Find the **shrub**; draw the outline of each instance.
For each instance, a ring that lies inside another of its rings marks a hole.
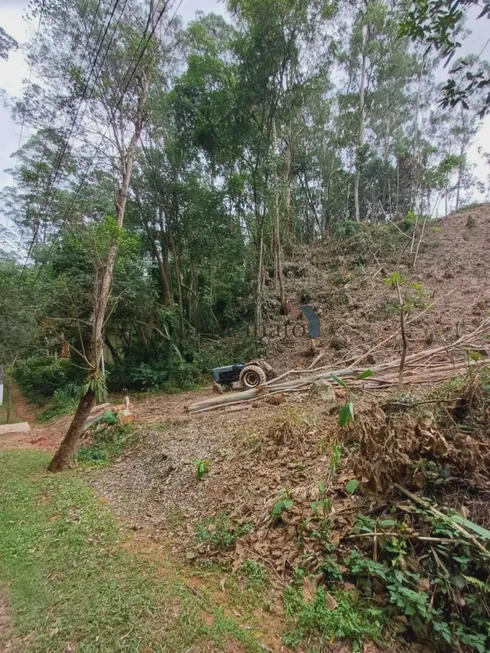
[[[108,413],[101,421],[99,421],[95,430],[91,444],[80,449],[77,454],[77,462],[85,464],[89,466],[95,466],[109,463],[119,456],[129,445],[135,441],[135,430],[133,424],[122,424],[118,422],[112,423],[115,417],[112,413]]]
[[[235,362],[244,362],[253,358],[257,355],[253,338],[243,337],[202,345],[192,340],[180,346],[179,355],[173,347],[156,348],[143,351],[137,347],[123,358],[107,367],[109,374],[109,388],[113,391],[151,391],[162,390],[169,393],[192,389],[204,382],[208,384],[212,368]]]
[[[16,365],[13,371],[13,376],[30,402],[42,405],[46,404],[53,398],[56,391],[66,389],[69,395],[74,386],[82,386],[85,374],[83,370],[68,359],[63,359],[47,357],[34,357]]]
[[[80,387],[73,384],[67,384],[63,389],[59,389],[54,392],[53,400],[51,401],[49,406],[40,416],[40,420],[44,422],[48,421],[56,417],[60,417],[75,411],[79,402],[81,391]]]
[[[331,599],[330,608],[325,591],[321,588],[317,589],[312,601],[305,601],[301,588],[296,582],[284,590],[284,604],[286,616],[292,624],[284,637],[285,644],[291,646],[298,646],[303,638],[307,638],[310,644],[314,642],[320,648],[336,640],[349,639],[352,643],[352,651],[360,653],[364,640],[378,641],[381,635],[381,631],[386,619],[382,608],[375,606],[370,600],[362,599],[357,601],[347,592],[337,591]]]

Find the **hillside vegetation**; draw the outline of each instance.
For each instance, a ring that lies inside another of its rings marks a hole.
[[[398,651],[489,652],[490,462],[490,204],[469,204],[486,190],[468,157],[490,105],[489,69],[483,53],[457,58],[473,2],[357,0],[229,0],[215,13],[200,12],[187,22],[178,16],[182,4],[150,0],[32,0],[24,16],[32,28],[25,49],[30,71],[19,98],[7,98],[21,134],[9,185],[0,192],[0,217],[8,217],[0,249],[0,358],[12,407],[0,417],[31,424],[0,427],[0,485],[5,492],[0,539],[0,644],[26,651],[297,651],[306,653]],[[250,361],[267,369],[270,377],[245,392],[228,393],[209,376],[214,367]],[[18,44],[0,26],[0,57],[5,61]],[[308,338],[306,313],[320,318],[320,337]],[[473,23],[480,29],[490,15],[487,4]]]

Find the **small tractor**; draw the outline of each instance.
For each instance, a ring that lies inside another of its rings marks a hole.
[[[221,393],[235,389],[238,390],[246,390],[255,388],[265,384],[267,380],[275,378],[277,374],[269,364],[262,360],[255,360],[244,364],[234,364],[212,369],[214,392]]]

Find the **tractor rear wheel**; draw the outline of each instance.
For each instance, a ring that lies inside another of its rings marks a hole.
[[[244,367],[240,374],[239,380],[242,386],[247,389],[255,388],[266,383],[266,374],[262,368],[257,365],[250,365],[245,367]]]

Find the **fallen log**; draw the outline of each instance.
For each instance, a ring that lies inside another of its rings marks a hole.
[[[253,398],[265,390],[265,386],[263,385],[243,392],[229,393],[191,404],[185,407],[185,410],[190,413],[196,412],[216,406],[235,404],[234,403],[247,401]]]

